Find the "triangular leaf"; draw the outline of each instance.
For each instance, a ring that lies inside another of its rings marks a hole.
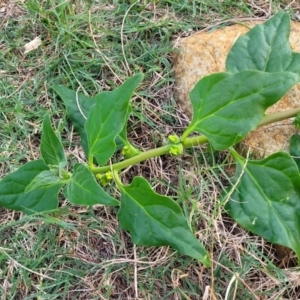
[[[89,160],[91,156],[95,157],[99,165],[104,165],[114,153],[116,149],[115,139],[120,133],[124,127],[127,121],[129,108],[129,102],[134,91],[141,81],[143,77],[142,73],[130,78],[118,88],[112,92],[105,92],[101,93],[101,99],[96,99],[96,103],[90,110],[85,126],[85,131],[87,132],[89,148]]]
[[[122,196],[121,203],[121,207],[118,216],[121,226],[132,234],[132,240],[136,245],[155,246],[169,245],[181,253],[187,255],[200,261],[208,267],[210,263],[208,254],[200,242],[196,239],[188,225],[187,221],[178,205],[171,199],[165,196],[160,195],[154,192],[148,182],[143,177],[135,177],[131,185],[121,187],[121,192]]]
[[[35,189],[48,186],[55,185],[60,182],[63,184],[64,183],[61,179],[61,178],[51,171],[50,170],[47,170],[43,171],[36,176],[26,188],[25,191],[27,193]]]
[[[193,118],[191,123],[186,130],[185,134],[195,131],[203,133],[209,140],[213,147],[217,150],[223,150],[242,140],[249,132],[257,127],[261,121],[267,108],[275,103],[299,80],[299,76],[293,73],[286,72],[278,73],[268,73],[257,71],[247,70],[236,74],[226,73],[218,73],[207,76],[198,82],[190,94],[193,110]]]
[[[121,203],[106,193],[98,183],[97,183],[95,178],[91,171],[85,166],[83,164],[77,163],[74,167],[74,171],[73,175],[64,189],[64,195],[71,203],[79,205],[88,205],[103,204],[113,206],[117,206]]]
[[[126,122],[123,128],[115,140],[116,146],[116,150],[123,149],[122,152],[125,158],[129,158],[137,155],[141,153],[142,152],[129,142],[127,134],[127,122],[132,111],[132,107],[130,105],[129,108],[126,118]]]
[[[85,96],[84,94],[78,93],[74,91],[63,86],[54,86],[53,88],[62,99],[66,107],[68,115],[76,131],[80,136],[81,140],[81,144],[87,156],[88,152],[88,146],[86,133],[84,129],[84,125],[86,121],[90,109],[96,102],[95,98]]]
[[[57,166],[63,167],[67,164],[67,160],[65,154],[63,146],[60,140],[56,135],[51,125],[51,123],[49,115],[47,114],[44,119],[43,124],[42,131],[42,135],[40,149],[41,154],[44,161],[46,165]]]
[[[49,186],[38,188],[26,193],[25,191],[27,187],[37,175],[44,171],[49,170],[42,160],[35,160],[27,163],[14,172],[4,177],[0,182],[0,205],[7,208],[24,212],[28,214],[56,209],[58,205],[57,195],[63,184],[59,182],[59,183]]]
[[[67,113],[73,124],[76,131],[80,136],[82,145],[87,157],[89,152],[88,149],[88,145],[87,136],[84,127],[87,118],[89,114],[91,108],[97,101],[101,101],[105,98],[109,98],[109,95],[116,91],[106,92],[101,92],[94,97],[88,97],[81,93],[77,93],[72,90],[62,86],[54,86],[53,88],[62,99],[67,109]],[[129,144],[126,133],[126,123],[120,133],[116,138],[116,150],[120,149]],[[126,120],[126,122],[129,116],[129,111]],[[138,76],[142,76],[139,73]]]
[[[234,73],[245,70],[256,70],[268,72],[279,72],[284,71],[293,72],[300,75],[300,54],[292,51],[289,43],[290,23],[290,19],[288,14],[284,12],[280,12],[263,24],[257,25],[244,35],[238,39],[229,52],[226,63],[226,68],[228,72],[232,72]]]
[[[259,161],[246,161],[236,154],[234,154],[237,167],[235,176],[232,183],[237,185],[228,202],[226,208],[231,217],[239,224],[250,231],[257,234],[270,242],[286,246],[292,249],[296,252],[299,262],[300,260],[300,177],[298,169],[292,158],[287,153],[279,152]]]

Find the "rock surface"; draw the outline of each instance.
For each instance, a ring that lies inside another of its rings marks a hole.
[[[191,118],[192,114],[192,110],[188,95],[196,83],[203,77],[212,73],[225,71],[225,63],[228,52],[238,37],[242,35],[259,22],[252,22],[244,25],[234,25],[219,29],[212,32],[201,32],[183,39],[179,43],[179,51],[175,61],[174,67],[176,84],[176,97],[179,104],[186,115]],[[290,136],[297,132],[295,126],[291,124],[293,120],[290,119],[265,126],[251,132],[243,142],[250,149],[260,155],[266,154],[267,155],[280,150],[288,150]],[[268,109],[266,113],[272,113],[294,108],[300,107],[300,83],[291,89],[278,103]],[[300,23],[292,22],[291,26],[290,41],[291,47],[293,51],[300,52]]]

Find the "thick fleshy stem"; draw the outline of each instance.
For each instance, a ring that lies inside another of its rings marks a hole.
[[[142,153],[131,158],[125,160],[121,162],[116,163],[110,166],[98,167],[90,166],[91,171],[95,174],[102,173],[104,173],[111,170],[112,169],[116,171],[119,171],[126,168],[130,166],[149,159],[158,156],[164,155],[168,153],[170,149],[170,145],[166,145],[161,147],[143,152]]]
[[[172,144],[169,144],[158,148],[149,150],[142,153],[131,158],[125,160],[121,162],[116,163],[110,166],[99,167],[91,166],[90,167],[91,170],[94,174],[105,173],[111,170],[119,171],[126,168],[130,166],[149,159],[167,154],[169,154],[172,146]],[[204,136],[194,136],[196,137],[187,138],[183,143],[182,141],[183,148],[188,148],[194,146],[198,146],[200,145],[208,142],[208,139]]]
[[[261,122],[258,127],[259,127],[270,124],[276,122],[291,118],[296,117],[300,112],[300,107],[298,107],[296,108],[276,113],[268,114],[266,114]]]
[[[169,153],[172,146],[172,143],[164,146],[146,151],[131,158],[125,160],[121,162],[116,163],[110,166],[96,167],[90,164],[91,171],[95,174],[104,173],[113,170],[117,172],[130,166],[154,157],[161,156]],[[297,116],[298,113],[300,113],[300,107],[294,109],[272,114],[267,114],[259,125],[258,127],[262,126],[279,121]],[[202,144],[208,143],[208,139],[203,135],[191,137],[191,138],[186,137],[189,131],[185,131],[186,135],[181,137],[182,141],[183,148],[189,148],[194,146],[198,146]]]

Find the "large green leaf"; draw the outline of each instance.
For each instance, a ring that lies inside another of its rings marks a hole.
[[[98,101],[102,101],[106,102],[109,100],[103,100],[114,96],[119,96],[113,91],[108,93],[107,91],[98,93],[95,97],[88,97],[83,94],[76,92],[63,86],[54,86],[53,88],[61,98],[66,106],[68,116],[69,116],[75,129],[79,134],[81,139],[81,143],[87,156],[89,152],[88,149],[88,145],[87,136],[84,127],[87,118],[90,110],[93,105]],[[120,133],[116,138],[115,142],[116,142],[117,149],[120,149],[126,145],[130,145],[127,139],[126,130],[126,123]],[[126,119],[127,120],[129,116],[129,111]],[[128,96],[125,94],[126,98]]]
[[[275,103],[300,79],[297,74],[288,72],[274,73],[267,73],[258,71],[248,70],[234,74],[230,73],[219,73],[208,76],[199,81],[191,92],[190,97],[193,108],[193,118],[191,123],[186,130],[185,135],[195,131],[203,133],[209,140],[213,147],[217,150],[223,150],[242,140],[246,136],[248,132],[257,127],[261,121],[267,108]]]
[[[87,137],[84,129],[84,125],[90,109],[96,102],[95,98],[85,96],[85,95],[72,90],[67,88],[63,86],[54,86],[53,88],[63,101],[66,107],[67,113],[76,131],[80,136],[81,140],[81,144],[86,154],[88,153],[88,148]],[[97,95],[99,99],[101,93]]]
[[[294,72],[300,75],[300,54],[292,51],[289,43],[290,23],[290,19],[288,14],[284,12],[280,12],[264,23],[256,26],[236,41],[228,55],[226,63],[226,68],[228,72],[237,72],[245,70],[256,70],[268,72],[278,72],[285,71]]]
[[[237,185],[226,206],[227,211],[235,221],[248,230],[261,236],[270,242],[280,244],[293,249],[296,253],[300,262],[300,176],[297,166],[291,157],[287,153],[279,152],[259,161],[246,161],[236,154],[234,154],[237,166],[236,173],[232,183]]]
[[[136,245],[155,246],[169,245],[181,253],[197,259],[207,266],[210,265],[209,257],[206,251],[199,241],[194,236],[180,208],[174,201],[167,197],[158,194],[154,192],[148,182],[143,177],[135,177],[131,185],[121,187],[121,192],[122,196],[121,203],[121,207],[118,216],[122,227],[127,230],[132,234],[132,240]]]
[[[14,172],[4,177],[0,182],[0,205],[7,208],[24,212],[28,214],[56,209],[58,205],[57,195],[63,184],[64,183],[59,182],[55,184],[38,188],[30,191],[26,193],[25,191],[32,181],[37,176],[42,172],[49,170],[42,160],[35,160],[27,163]]]
[[[88,168],[82,164],[78,163],[74,167],[73,175],[64,189],[64,195],[71,203],[75,204],[84,205],[88,205],[103,204],[113,206],[117,206],[121,203],[106,193],[96,181],[94,176]]]
[[[106,163],[116,150],[116,145],[115,140],[124,127],[127,121],[129,109],[129,102],[134,91],[142,80],[143,76],[142,74],[138,74],[130,78],[113,92],[105,92],[101,93],[101,99],[96,99],[96,103],[90,110],[85,126],[85,131],[87,132],[89,148],[89,160],[91,156],[95,157],[99,165],[104,165]]]
[[[43,124],[42,131],[42,135],[40,149],[41,154],[44,161],[46,165],[51,166],[58,166],[62,167],[66,165],[67,164],[67,160],[65,154],[63,146],[60,140],[56,135],[51,125],[51,123],[49,115],[47,114],[44,119]]]

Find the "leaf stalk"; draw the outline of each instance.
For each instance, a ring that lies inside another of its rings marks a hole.
[[[272,123],[295,117],[300,113],[300,107],[298,107],[296,108],[276,113],[268,114],[266,114],[261,122],[258,127],[264,126]]]

